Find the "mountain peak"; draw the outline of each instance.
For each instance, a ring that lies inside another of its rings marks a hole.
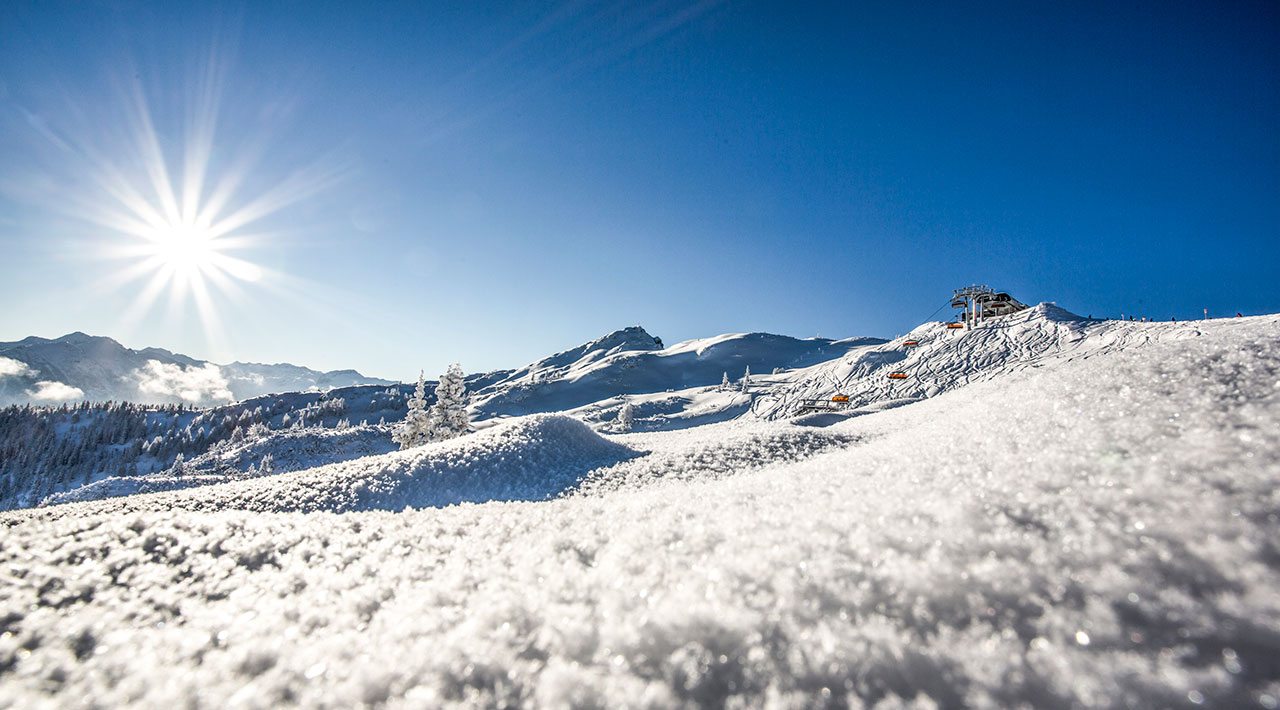
[[[75,331],[55,339],[56,342],[76,343],[100,341],[112,339],[101,336],[92,336],[81,331]]]
[[[651,335],[641,326],[635,325],[614,331],[588,344],[583,348],[588,352],[602,349],[611,351],[620,350],[652,350],[661,349],[661,340]]]

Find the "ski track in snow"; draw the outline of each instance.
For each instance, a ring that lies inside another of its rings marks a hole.
[[[0,547],[0,707],[60,707],[74,704],[214,707],[487,706],[681,706],[1271,707],[1280,695],[1280,317],[1195,324],[1117,324],[1094,334],[1113,345],[1006,367],[1005,374],[931,399],[814,429],[773,422],[730,422],[677,432],[603,437],[562,416],[523,418],[460,440],[253,481],[3,514]],[[510,490],[518,500],[427,509],[442,479],[484,495]],[[1070,327],[1047,325],[1044,338],[1070,338]],[[547,487],[547,469],[566,474]]]

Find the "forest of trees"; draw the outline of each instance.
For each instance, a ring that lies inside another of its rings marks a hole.
[[[143,405],[125,402],[81,403],[50,407],[16,405],[0,408],[0,510],[36,505],[50,494],[65,491],[107,476],[133,476],[171,469],[179,457],[188,460],[221,446],[265,436],[273,430],[311,426],[348,427],[352,417],[397,420],[406,412],[405,394],[397,388],[358,387],[345,398],[323,393],[296,393],[265,397],[208,409],[196,409],[182,405]]]

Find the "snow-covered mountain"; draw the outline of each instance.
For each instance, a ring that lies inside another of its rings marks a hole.
[[[613,332],[596,340],[514,370],[473,394],[473,411],[479,419],[569,410],[627,395],[660,393],[719,384],[725,375],[737,382],[748,368],[755,374],[802,368],[839,357],[850,351],[886,342],[876,338],[857,338],[836,341],[819,338],[800,339],[765,333],[729,334],[687,341],[666,347],[642,328],[635,326]]]
[[[207,405],[245,399],[269,393],[329,389],[360,384],[386,385],[392,382],[364,376],[353,370],[323,372],[289,364],[230,363],[223,366],[157,348],[129,349],[112,339],[77,332],[53,339],[32,336],[16,342],[0,343],[0,405],[15,403],[54,404],[71,401],[127,401],[143,403],[182,403]]]

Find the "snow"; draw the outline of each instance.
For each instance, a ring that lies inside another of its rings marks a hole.
[[[209,485],[194,484],[175,491],[58,506],[56,515],[184,509],[192,511],[238,509],[262,512],[402,510],[409,508],[450,505],[465,502],[550,499],[573,487],[591,471],[639,455],[634,450],[604,438],[579,421],[562,415],[535,415],[506,422],[472,436],[282,474]]]
[[[848,352],[885,342],[874,338],[850,339],[838,342],[822,339],[800,339],[764,333],[731,334],[683,342],[661,350],[645,330],[634,326],[516,370],[476,390],[473,406],[474,420],[577,409],[609,401],[621,395],[650,394],[707,387],[719,383],[725,372],[741,373],[746,366],[765,373],[777,368],[808,367],[843,355]]]
[[[0,404],[44,403],[86,399],[97,401],[129,401],[141,403],[212,403],[245,399],[273,392],[295,391],[313,388],[322,390],[359,384],[392,385],[389,381],[366,377],[352,370],[321,372],[289,364],[232,363],[221,366],[158,348],[129,349],[112,339],[76,332],[52,340],[32,336],[16,342],[0,342]]]
[[[42,505],[90,501],[104,498],[182,489],[228,482],[245,478],[250,466],[258,466],[264,457],[271,456],[275,473],[303,470],[323,465],[387,453],[396,449],[385,426],[355,426],[342,429],[312,427],[272,432],[267,436],[222,449],[217,449],[184,461],[184,474],[174,476],[168,469],[149,474],[128,476],[111,476],[47,498]]]
[[[514,419],[471,436],[405,451],[240,483],[4,514],[0,546],[0,706],[104,705],[269,707],[602,705],[867,706],[1273,706],[1280,697],[1280,317],[1188,324],[1036,325],[1057,338],[1078,327],[1111,343],[1061,356],[1023,353],[1037,368],[1003,361],[1001,373],[907,406],[871,411],[819,428],[767,421],[734,421],[678,431],[602,436],[563,415]],[[495,501],[422,509],[451,499]]]
[[[1151,342],[1200,336],[1203,322],[1149,323],[1086,319],[1048,302],[1035,307],[960,330],[947,329],[945,322],[925,323],[904,336],[884,344],[854,349],[842,357],[789,373],[785,386],[773,387],[753,403],[753,414],[764,419],[786,418],[801,412],[805,400],[825,400],[839,394],[849,398],[849,407],[856,408],[892,400],[916,400],[1019,371],[1119,351]],[[906,380],[888,379],[889,373],[905,373]],[[917,347],[904,346],[906,341],[917,341]]]

